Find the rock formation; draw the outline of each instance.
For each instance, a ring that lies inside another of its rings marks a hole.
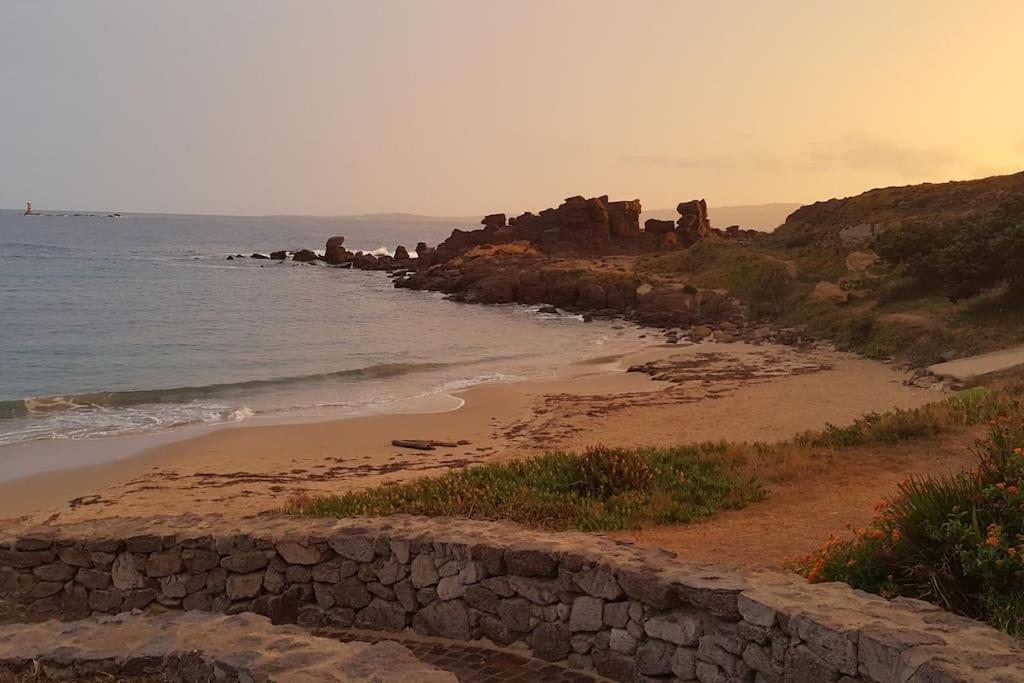
[[[324,260],[328,263],[337,265],[343,263],[350,254],[344,246],[345,236],[332,236],[326,241]]]
[[[700,240],[709,236],[712,232],[705,200],[701,199],[680,203],[677,207],[677,211],[680,215],[676,225],[676,234],[680,244],[688,247]]]

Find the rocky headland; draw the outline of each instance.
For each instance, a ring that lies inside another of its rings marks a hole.
[[[723,230],[712,227],[704,199],[680,202],[677,221],[647,219],[642,227],[640,200],[610,201],[607,196],[588,198],[573,195],[557,207],[510,217],[502,212],[485,216],[478,230],[454,229],[447,239],[433,247],[419,241],[411,254],[404,245],[398,245],[390,255],[347,250],[343,235],[328,238],[322,256],[309,249],[274,251],[268,258],[279,261],[320,262],[336,267],[390,272],[396,287],[443,292],[453,301],[491,304],[514,303],[546,306],[546,312],[568,311],[589,317],[626,318],[640,324],[670,329],[668,341],[677,341],[681,335],[725,341],[741,340],[795,342],[804,339],[799,329],[778,330],[764,325],[753,325],[748,307],[724,289],[694,287],[683,279],[639,271],[637,261],[645,256],[682,252],[705,240],[744,244],[764,238],[764,233],[732,226]]]

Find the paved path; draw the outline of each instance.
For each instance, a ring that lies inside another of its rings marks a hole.
[[[408,649],[423,663],[455,674],[460,683],[535,683],[539,681],[546,683],[598,683],[608,680],[591,673],[586,673],[510,651],[411,635],[370,633],[352,630],[324,629],[314,632],[318,635],[345,641],[376,642],[382,640],[390,640],[400,643]]]
[[[962,382],[995,372],[1007,370],[1024,365],[1024,345],[1004,350],[932,365],[928,369],[932,374],[942,377],[949,377]]]

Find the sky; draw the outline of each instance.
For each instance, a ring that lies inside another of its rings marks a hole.
[[[468,215],[541,209],[576,194],[640,200],[651,210],[702,196],[713,206],[827,199],[881,186],[977,177],[1024,170],[1024,1],[866,0],[846,3],[807,1],[567,0],[0,0],[0,207],[17,208],[32,200],[37,207],[188,213],[342,215],[393,211],[438,215]]]

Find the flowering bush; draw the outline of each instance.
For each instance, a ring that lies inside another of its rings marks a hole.
[[[910,480],[901,485],[898,497],[878,505],[876,518],[870,526],[856,531],[852,539],[831,538],[822,548],[796,561],[796,568],[812,581],[845,581],[853,586],[889,597],[900,595],[929,600],[958,613],[981,619],[1011,633],[1024,633],[1024,447],[1024,432],[1018,415],[1015,423],[1004,419],[994,426],[988,441],[979,446],[977,467],[954,476]]]

